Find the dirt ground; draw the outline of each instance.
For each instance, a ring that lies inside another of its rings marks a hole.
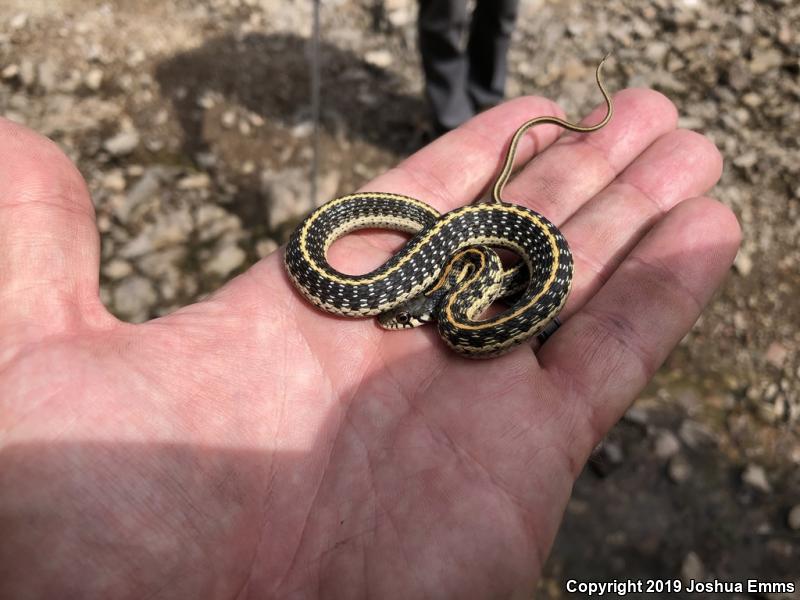
[[[598,449],[578,481],[537,597],[564,598],[566,580],[694,579],[800,581],[800,245],[800,3],[789,0],[727,2],[723,0],[612,0],[606,3],[524,0],[510,56],[509,96],[532,93],[550,96],[577,118],[598,102],[592,71],[605,51],[616,51],[607,71],[609,89],[643,85],[663,92],[679,106],[682,126],[707,134],[721,148],[726,160],[723,178],[712,193],[735,210],[745,231],[742,249],[723,289],[623,420]],[[199,299],[279,245],[311,205],[309,175],[312,141],[308,58],[312,3],[269,0],[167,0],[163,1],[3,0],[0,4],[0,113],[50,135],[77,163],[90,184],[102,237],[102,299],[123,320],[143,321]],[[326,0],[322,12],[322,107],[320,200],[354,189],[420,147],[428,123],[416,45],[414,0]],[[777,598],[794,596],[710,594],[701,597]]]

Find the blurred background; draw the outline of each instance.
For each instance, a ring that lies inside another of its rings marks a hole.
[[[605,70],[608,88],[650,86],[669,96],[681,112],[681,125],[709,136],[725,155],[725,171],[713,194],[737,212],[744,231],[744,243],[724,288],[632,408],[596,451],[577,484],[537,597],[565,598],[564,581],[646,578],[797,580],[800,575],[800,313],[800,3],[790,0],[728,2],[724,0],[612,0],[605,2],[522,0],[509,57],[508,97],[534,93],[554,98],[575,121],[600,102],[593,76],[598,60],[611,48],[616,52]],[[209,293],[279,246],[312,205],[310,171],[313,143],[309,75],[313,2],[281,0],[3,0],[0,4],[0,114],[49,135],[73,158],[89,183],[102,236],[102,300],[121,319],[138,322],[170,312]],[[417,3],[413,0],[324,0],[321,12],[321,111],[318,201],[354,190],[421,146],[430,136],[416,33]]]

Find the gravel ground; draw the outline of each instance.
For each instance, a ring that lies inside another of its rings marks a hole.
[[[573,116],[585,114],[598,99],[592,76],[597,61],[609,48],[616,51],[607,71],[608,87],[648,86],[667,94],[680,109],[682,126],[703,132],[714,140],[727,158],[723,178],[713,193],[737,212],[744,230],[744,244],[724,288],[628,414],[601,445],[580,478],[539,591],[539,598],[564,598],[564,581],[639,578],[797,579],[800,560],[800,264],[800,32],[800,4],[787,0],[727,2],[720,0],[577,2],[524,0],[511,56],[510,96],[533,93],[551,96]],[[307,58],[311,3],[270,0],[171,0],[167,1],[5,0],[0,5],[0,113],[50,135],[75,160],[90,184],[102,237],[102,298],[118,317],[138,323],[198,299],[276,248],[311,205],[308,176],[311,136]],[[414,0],[326,0],[323,12],[323,120],[319,199],[352,190],[422,145],[427,122],[415,40]]]

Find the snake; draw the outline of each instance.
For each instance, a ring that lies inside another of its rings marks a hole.
[[[599,64],[594,77],[606,103],[606,116],[596,125],[582,126],[554,116],[540,116],[524,122],[513,134],[500,171],[493,183],[489,202],[476,202],[442,213],[419,199],[395,193],[365,191],[346,195],[328,201],[311,212],[292,232],[284,254],[284,266],[294,286],[308,301],[323,311],[346,317],[376,317],[380,326],[386,329],[404,329],[435,321],[442,340],[455,352],[469,358],[488,358],[503,355],[533,337],[550,335],[559,324],[558,315],[565,304],[571,288],[574,266],[569,244],[556,225],[532,209],[503,200],[503,191],[512,173],[520,140],[533,127],[549,123],[573,132],[590,133],[607,125],[613,114],[613,104],[600,75],[607,55]],[[388,229],[412,234],[409,240],[382,265],[362,275],[345,274],[332,267],[326,258],[332,243],[351,232],[361,229]],[[506,268],[494,248],[507,249],[521,258],[516,265]],[[505,309],[488,316],[484,314],[499,299]]]

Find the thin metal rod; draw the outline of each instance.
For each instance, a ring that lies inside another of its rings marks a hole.
[[[320,136],[319,132],[321,101],[320,48],[320,0],[314,0],[313,9],[313,22],[311,46],[310,82],[311,92],[312,143],[311,178],[311,198],[312,206],[317,206],[318,184],[320,153]]]

